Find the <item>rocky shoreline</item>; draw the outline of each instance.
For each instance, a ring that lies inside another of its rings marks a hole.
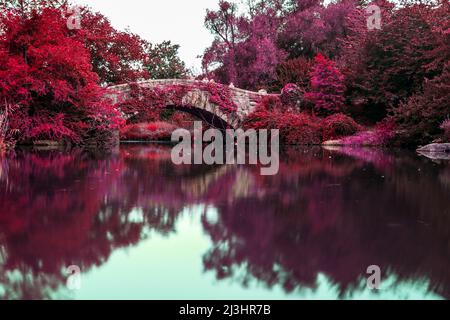
[[[417,151],[419,155],[422,155],[432,159],[439,160],[450,160],[450,143],[434,143],[418,148]]]

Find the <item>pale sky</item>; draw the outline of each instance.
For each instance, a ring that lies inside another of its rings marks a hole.
[[[158,43],[166,40],[170,40],[174,43],[180,45],[180,56],[188,68],[194,67],[194,71],[200,71],[201,61],[196,57],[204,52],[205,48],[209,46],[213,40],[213,36],[204,26],[204,19],[207,7],[208,9],[217,9],[219,0],[103,0],[72,0],[72,3],[77,4],[88,5],[96,11],[100,11],[104,15],[109,18],[115,28],[122,30],[128,27],[133,32],[138,34],[143,38],[153,43]]]

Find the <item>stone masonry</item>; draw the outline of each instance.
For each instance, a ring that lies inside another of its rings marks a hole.
[[[186,86],[193,89],[186,94],[182,100],[183,106],[187,106],[204,110],[209,112],[220,118],[226,122],[232,127],[236,129],[240,127],[242,123],[249,114],[255,110],[257,104],[263,96],[267,95],[265,91],[258,92],[254,92],[236,88],[230,84],[229,88],[233,100],[237,107],[237,112],[230,114],[224,113],[216,104],[209,102],[209,92],[203,91],[197,88],[204,82],[195,80],[173,79],[167,80],[149,80],[136,83],[143,88],[153,88],[159,86],[179,85]],[[126,99],[127,94],[130,90],[130,84],[112,86],[107,88],[108,92],[107,97],[111,98],[115,104],[120,99]],[[166,106],[174,106],[170,100],[166,102]]]

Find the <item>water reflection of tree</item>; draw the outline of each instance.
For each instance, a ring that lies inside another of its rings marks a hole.
[[[0,262],[0,298],[48,298],[68,279],[64,269],[71,265],[78,265],[83,271],[104,264],[114,250],[135,245],[155,232],[167,236],[175,232],[176,221],[185,206],[222,201],[229,201],[230,193],[224,192],[224,186],[233,185],[236,175],[230,167],[190,166],[173,166],[170,157],[170,148],[130,146],[113,155],[98,155],[79,152],[41,151],[18,151],[15,156],[2,159],[0,181],[0,247],[2,251]]]
[[[264,189],[264,197],[253,197],[239,200],[232,204],[219,204],[220,216],[214,224],[203,218],[204,227],[210,235],[214,245],[204,257],[205,270],[214,270],[218,279],[230,277],[247,284],[253,278],[260,279],[270,287],[280,284],[288,292],[301,287],[315,287],[318,272],[326,274],[337,284],[342,295],[357,286],[369,265],[378,264],[384,271],[395,272],[400,280],[429,278],[431,289],[449,298],[450,279],[448,271],[450,259],[448,189],[444,189],[437,181],[441,168],[429,166],[412,157],[397,157],[369,154],[368,161],[360,151],[356,160],[334,152],[304,152],[296,163],[303,162],[303,167],[282,167],[279,176],[259,179],[258,187]],[[299,153],[292,153],[293,158],[299,157]],[[417,170],[417,166],[422,167],[422,172]]]
[[[338,285],[342,293],[356,285],[368,265],[377,264],[396,273],[400,280],[421,277],[430,278],[432,289],[448,297],[450,284],[448,273],[450,225],[447,201],[449,190],[447,183],[448,168],[413,157],[373,152],[313,149],[285,150],[279,173],[276,177],[261,177],[258,168],[226,166],[174,166],[170,159],[170,149],[159,147],[128,146],[113,155],[97,156],[79,152],[65,153],[56,151],[34,152],[18,152],[14,157],[0,160],[0,298],[50,298],[66,280],[64,268],[73,264],[78,265],[85,271],[105,263],[114,250],[135,245],[155,232],[167,236],[174,234],[176,224],[184,207],[197,204],[210,204],[218,208],[218,217],[213,221],[203,218],[201,222],[212,240],[212,247],[204,256],[205,268],[216,272],[218,278],[232,277],[246,283],[255,278],[265,282],[268,286],[281,285],[288,291],[304,286],[314,287],[318,272],[323,272]]]
[[[0,179],[0,244],[3,252],[0,267],[0,282],[4,297],[29,298],[41,298],[55,290],[57,284],[63,284],[67,276],[64,272],[66,267],[75,264],[85,271],[96,265],[102,265],[116,248],[132,246],[148,235],[150,230],[166,233],[174,229],[175,220],[180,208],[176,206],[166,206],[140,198],[138,190],[149,190],[145,184],[153,184],[161,190],[161,178],[157,184],[158,176],[143,177],[141,172],[135,168],[131,170],[126,163],[127,154],[122,154],[100,158],[95,158],[78,152],[66,153],[55,151],[44,152],[18,152],[16,156],[6,162],[3,158],[2,175]],[[156,167],[154,172],[158,172],[160,163],[152,163]]]

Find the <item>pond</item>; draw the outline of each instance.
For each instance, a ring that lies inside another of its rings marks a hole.
[[[0,159],[0,298],[7,299],[358,299],[449,299],[450,292],[450,162],[431,160],[408,151],[394,150],[335,148],[290,148],[282,151],[279,174],[274,176],[262,176],[256,166],[233,166],[173,165],[170,156],[170,147],[156,144],[124,145],[108,154],[96,154],[77,151],[22,149]],[[368,266],[378,266],[382,272],[379,290],[371,290],[367,285]],[[77,266],[81,272],[75,289],[68,281],[68,266]]]

